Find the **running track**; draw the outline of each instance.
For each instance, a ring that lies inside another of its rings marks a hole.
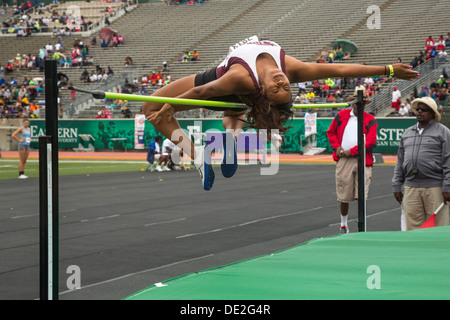
[[[260,175],[260,165],[240,166],[235,176],[228,180],[220,175],[220,167],[215,167],[216,179],[213,189],[207,192],[201,189],[199,176],[196,170],[167,172],[129,172],[66,176],[59,177],[60,253],[60,300],[119,300],[149,286],[187,273],[196,272],[289,248],[313,239],[338,234],[339,223],[334,180],[334,165],[322,165],[330,161],[330,156],[312,156],[282,155],[278,172],[274,175]],[[30,300],[39,298],[39,195],[37,177],[24,180],[14,179],[0,181],[0,300]],[[392,195],[390,184],[394,166],[376,166],[367,204],[367,232],[400,230],[400,208]],[[145,154],[87,153],[61,153],[60,158],[89,157],[130,160],[145,159]],[[68,276],[67,268],[74,265],[81,269],[81,290],[69,291],[66,284]],[[357,202],[350,206],[350,232],[357,232]],[[16,153],[1,152],[4,159],[17,157]]]

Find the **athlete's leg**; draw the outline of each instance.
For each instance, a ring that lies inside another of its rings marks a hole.
[[[225,110],[223,116],[223,126],[226,130],[227,132],[231,132],[235,138],[236,139],[242,130],[245,124],[246,117],[245,115],[245,111],[237,111]]]
[[[189,138],[181,129],[177,120],[172,116],[170,119],[164,118],[157,124],[152,121],[151,122],[156,129],[163,135],[177,145],[193,159],[194,159],[194,148],[193,144]],[[170,97],[168,98],[176,97],[194,87],[195,74],[191,76],[188,76],[175,81],[163,87],[155,92],[152,96]],[[142,112],[147,117],[156,111],[160,110],[165,103],[147,102],[142,103]],[[197,108],[196,106],[188,107],[183,107],[183,110],[187,110]]]

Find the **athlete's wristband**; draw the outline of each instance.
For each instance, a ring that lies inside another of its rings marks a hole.
[[[394,69],[392,65],[388,65],[390,73],[389,72],[389,77],[393,77],[394,75]]]

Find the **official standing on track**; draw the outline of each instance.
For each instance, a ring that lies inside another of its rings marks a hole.
[[[436,102],[430,96],[413,100],[412,107],[418,122],[405,130],[401,139],[398,154],[398,158],[392,181],[392,185],[394,196],[403,207],[406,224],[406,230],[418,229],[434,212],[441,204],[450,201],[450,130],[439,122],[441,118]],[[448,205],[445,205],[435,217],[436,226],[449,226],[449,212]],[[404,185],[404,194],[401,190]]]
[[[333,158],[336,162],[336,170],[335,174],[336,184],[337,200],[339,205],[341,220],[341,226],[340,233],[349,233],[348,222],[348,218],[349,204],[358,198],[358,132],[357,105],[353,104],[351,109],[345,109],[339,112],[332,122],[327,132],[327,136],[331,145],[334,150],[333,154]],[[366,165],[365,176],[366,180],[365,191],[367,196],[372,176],[373,159],[371,150],[376,146],[377,132],[377,123],[375,118],[364,111],[363,118],[363,132],[366,136],[366,141],[365,145],[366,151]]]

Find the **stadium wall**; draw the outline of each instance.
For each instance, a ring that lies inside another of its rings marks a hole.
[[[61,149],[87,148],[89,142],[97,150],[111,149],[115,151],[135,151],[135,119],[89,119],[87,120],[59,120],[59,145]],[[396,154],[403,130],[416,123],[416,118],[378,118],[378,142],[374,152],[385,154]],[[281,152],[298,153],[303,152],[306,141],[305,136],[305,122],[303,118],[295,118],[289,125],[293,127],[283,136],[285,140],[281,148]],[[223,131],[222,119],[179,119],[180,127],[192,137],[194,133],[201,133]],[[312,131],[317,133],[315,139],[317,148],[325,148],[324,152],[331,152],[332,150],[328,142],[326,132],[333,118],[318,118]],[[31,120],[32,140],[31,148],[38,149],[38,137],[45,134],[45,120]],[[147,146],[155,136],[159,134],[149,122],[145,120],[145,127],[143,131],[143,146]],[[307,130],[312,129],[308,126]],[[1,148],[5,151],[9,150]]]

